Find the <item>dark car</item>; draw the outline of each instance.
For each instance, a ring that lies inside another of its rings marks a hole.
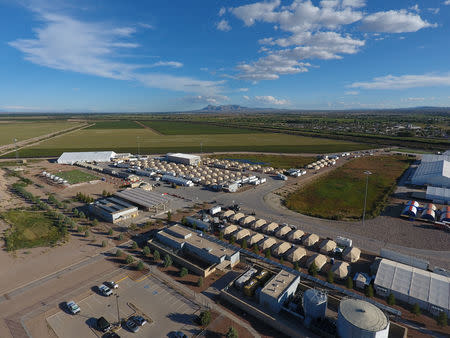
[[[130,319],[134,321],[138,326],[142,326],[146,324],[148,322],[141,316],[135,315],[137,316],[132,316]]]
[[[111,328],[111,324],[103,317],[101,317],[97,319],[97,329],[103,332],[106,332],[110,330]]]
[[[139,331],[139,326],[131,319],[129,319],[126,323],[127,328],[131,331],[135,333]]]
[[[117,333],[113,332],[110,332],[104,335],[103,336],[102,338],[120,338],[120,337]]]

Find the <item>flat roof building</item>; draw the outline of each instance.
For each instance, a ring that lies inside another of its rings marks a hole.
[[[114,195],[120,198],[145,210],[150,211],[166,210],[170,202],[170,199],[164,195],[160,193],[146,190],[139,188],[135,188],[133,189],[127,189],[120,191],[116,192]]]
[[[438,160],[440,161],[424,162],[423,160],[416,170],[411,180],[412,184],[419,185],[430,185],[438,187],[450,188],[450,162],[446,160]]]
[[[259,303],[267,309],[273,312],[278,313],[281,309],[281,307],[286,299],[295,293],[296,290],[300,281],[300,277],[284,270],[282,270],[270,279],[261,290],[259,297]]]
[[[116,223],[126,219],[133,218],[138,215],[138,208],[118,198],[110,197],[106,197],[89,204],[88,208],[90,212],[104,220],[111,223]]]
[[[196,166],[200,164],[201,160],[200,156],[188,154],[178,153],[166,153],[166,158],[168,161],[178,163],[190,165],[194,165]]]

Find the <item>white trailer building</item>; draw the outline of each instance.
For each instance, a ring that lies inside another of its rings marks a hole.
[[[166,155],[166,159],[171,162],[179,163],[183,164],[192,165],[196,166],[200,164],[201,160],[200,156],[188,154],[178,153],[169,153],[167,154]]]

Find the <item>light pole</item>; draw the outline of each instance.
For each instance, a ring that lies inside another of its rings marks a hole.
[[[120,318],[119,305],[118,298],[119,300],[119,296],[116,292],[116,302],[117,308],[118,322],[120,326]]]
[[[368,180],[370,174],[371,176],[372,172],[371,172],[367,170],[368,171],[364,171],[364,173],[366,176],[366,186],[365,190],[364,207],[363,211],[362,224],[364,228],[365,220],[366,206],[367,200],[368,184]]]
[[[137,137],[137,141],[138,155],[140,155],[140,139],[138,135]]]

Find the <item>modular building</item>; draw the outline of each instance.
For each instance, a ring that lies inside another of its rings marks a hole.
[[[178,153],[170,153],[166,154],[166,159],[171,162],[179,163],[183,164],[196,166],[200,164],[201,160],[200,156],[188,154]]]
[[[295,293],[300,281],[300,277],[292,273],[288,272],[282,269],[280,272],[271,278],[261,290],[259,294],[259,303],[264,307],[270,311],[276,313],[280,312],[282,306],[285,301],[286,300]]]
[[[189,216],[185,218],[187,223],[192,226],[194,226],[194,224],[196,228],[200,230],[209,231],[210,229],[210,224],[209,222],[205,222],[199,219],[192,217]]]
[[[255,268],[251,268],[248,270],[237,279],[236,279],[234,283],[237,288],[242,289],[247,282],[257,273],[257,270]]]
[[[177,185],[190,187],[194,186],[194,183],[190,180],[180,177],[178,177],[170,175],[163,175],[161,179],[161,180],[169,183],[173,183]]]
[[[133,218],[138,215],[138,208],[132,205],[131,205],[120,199],[112,197],[106,197],[89,204],[89,212],[99,217],[108,222],[112,223],[116,223],[126,219]]]
[[[386,259],[382,259],[379,265],[374,282],[374,286],[377,293],[382,296],[387,296],[391,293],[399,300],[411,304],[417,303],[419,307],[436,315],[442,312],[446,312],[450,317],[450,277],[445,276],[407,265]]]

